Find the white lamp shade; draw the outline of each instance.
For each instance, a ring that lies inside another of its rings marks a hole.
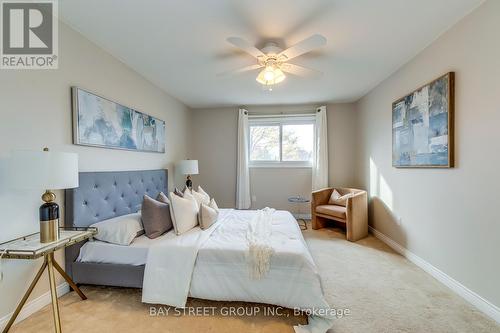
[[[198,160],[181,160],[178,165],[181,174],[188,175],[195,175],[199,173],[198,168]]]
[[[12,188],[19,189],[43,189],[52,190],[74,188],[79,187],[78,178],[78,154],[72,153],[19,150],[12,153],[10,161],[10,173],[9,177]]]

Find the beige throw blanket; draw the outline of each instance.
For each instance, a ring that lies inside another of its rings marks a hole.
[[[247,235],[246,236],[248,244],[247,262],[249,267],[250,276],[254,279],[261,279],[269,270],[271,257],[275,250],[272,248],[270,239],[272,232],[272,220],[275,209],[267,207],[261,210],[258,210],[256,215],[252,219],[248,225]]]

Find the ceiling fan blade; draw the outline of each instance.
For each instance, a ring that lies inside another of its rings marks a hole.
[[[262,68],[263,66],[259,64],[254,64],[256,65],[247,66],[242,68],[231,70],[217,74],[219,77],[232,75],[255,70]]]
[[[289,63],[285,63],[280,66],[282,71],[299,76],[315,77],[320,76],[323,74],[319,71],[301,66]]]
[[[226,39],[226,40],[233,45],[242,50],[255,57],[256,58],[264,57],[265,55],[262,51],[258,49],[245,40],[241,38],[237,37],[230,37]]]
[[[323,35],[316,34],[308,38],[281,52],[277,57],[283,57],[287,60],[289,60],[311,51],[322,46],[326,45],[326,39]]]

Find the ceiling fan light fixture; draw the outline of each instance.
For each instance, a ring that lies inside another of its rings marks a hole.
[[[273,81],[275,77],[275,72],[274,68],[270,67],[266,67],[264,71],[264,77],[265,81]]]
[[[282,70],[273,66],[268,66],[260,72],[256,79],[256,81],[263,85],[268,86],[274,85],[279,83],[283,81],[286,77]]]

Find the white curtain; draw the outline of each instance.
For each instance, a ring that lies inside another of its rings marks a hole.
[[[312,177],[312,185],[314,191],[322,188],[328,187],[328,150],[327,123],[326,106],[321,106],[316,111],[316,120],[315,143],[315,150],[313,162]]]
[[[237,180],[236,203],[236,209],[247,209],[251,207],[249,172],[249,151],[248,153],[249,145],[248,111],[244,109],[239,109],[238,128],[238,145],[237,168]]]

